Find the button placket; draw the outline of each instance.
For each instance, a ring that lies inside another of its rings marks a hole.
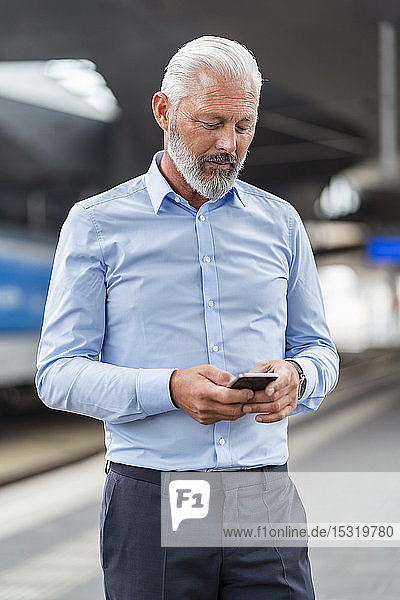
[[[219,294],[217,270],[210,218],[210,213],[198,215],[196,222],[196,233],[198,241],[198,254],[202,277],[202,292],[204,311],[204,317],[209,363],[221,369],[226,370],[223,346],[222,330],[219,309]],[[232,459],[229,448],[230,421],[219,421],[214,426],[214,446],[216,454],[218,467],[228,466],[232,464]]]
[[[213,240],[209,215],[202,214],[197,217],[196,222],[196,231],[198,242],[198,250],[202,276],[202,294],[204,310],[204,321],[205,325],[208,350],[208,357],[210,364],[225,370],[225,363],[223,351],[222,336],[222,331],[219,311],[216,301],[218,298],[218,283]],[[203,216],[204,220],[199,219]]]

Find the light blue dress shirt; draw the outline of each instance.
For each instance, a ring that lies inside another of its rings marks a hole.
[[[289,203],[240,180],[224,198],[207,202],[197,211],[175,193],[157,168],[163,152],[155,156],[148,172],[111,190],[73,205],[61,230],[47,300],[38,357],[37,389],[40,397],[47,406],[86,415],[105,421],[106,458],[115,462],[164,470],[191,470],[228,469],[280,464],[287,460],[287,419],[272,424],[256,423],[255,414],[245,415],[234,422],[224,421],[204,426],[173,405],[168,384],[173,371],[208,363],[235,374],[249,370],[260,360],[294,358],[302,367],[308,380],[305,393],[295,412],[314,411],[337,381],[338,357],[327,326],[313,254],[300,217]]]

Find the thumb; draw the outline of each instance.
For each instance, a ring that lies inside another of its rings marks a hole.
[[[204,365],[199,369],[199,373],[214,383],[218,385],[225,386],[232,380],[234,376],[230,373],[226,371],[220,369],[212,365]]]

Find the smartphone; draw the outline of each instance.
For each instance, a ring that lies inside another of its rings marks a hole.
[[[252,373],[242,373],[238,375],[226,386],[233,389],[244,389],[242,388],[250,389],[254,391],[260,391],[265,389],[270,383],[278,378],[278,374],[272,372],[264,373],[250,372]]]

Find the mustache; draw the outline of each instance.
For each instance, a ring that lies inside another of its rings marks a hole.
[[[239,163],[238,158],[234,154],[228,153],[220,153],[213,155],[205,155],[201,158],[201,162],[202,166],[205,162],[226,163],[229,163],[236,167]]]

